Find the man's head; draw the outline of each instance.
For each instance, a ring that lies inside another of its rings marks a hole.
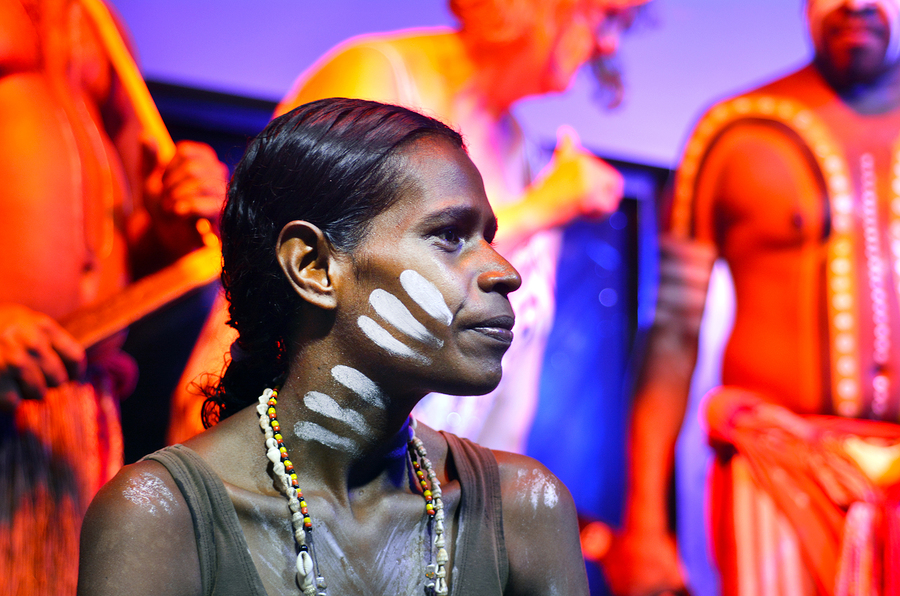
[[[807,15],[810,34],[816,50],[816,64],[831,83],[840,88],[871,83],[900,59],[900,0],[807,0]]]
[[[487,54],[509,53],[512,49],[518,65],[527,65],[532,87],[526,94],[533,94],[564,91],[579,67],[585,64],[614,54],[617,48],[619,35],[630,23],[634,16],[635,8],[648,0],[449,0],[450,9],[460,21],[461,31],[472,46]]]

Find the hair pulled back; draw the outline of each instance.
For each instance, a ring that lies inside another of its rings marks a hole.
[[[291,221],[304,220],[320,228],[331,245],[342,252],[352,252],[366,235],[368,222],[400,198],[405,180],[397,150],[420,138],[437,136],[463,148],[461,136],[441,122],[401,107],[362,100],[334,98],[304,104],[273,120],[249,145],[231,178],[221,224],[223,263],[222,281],[229,304],[229,323],[240,335],[232,349],[232,358],[218,384],[209,390],[201,415],[206,428],[255,402],[259,394],[287,372],[288,333],[302,300],[293,292],[276,259],[276,242],[282,228]]]

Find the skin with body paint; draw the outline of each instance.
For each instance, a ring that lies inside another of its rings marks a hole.
[[[317,566],[328,583],[328,593],[424,594],[426,553],[431,553],[423,493],[410,469],[407,445],[411,432],[408,416],[417,401],[430,391],[476,393],[491,390],[501,378],[501,360],[512,339],[513,314],[507,296],[521,283],[517,273],[490,245],[497,226],[478,172],[462,149],[441,138],[421,138],[401,151],[397,171],[408,176],[396,201],[370,219],[364,239],[348,253],[335,249],[315,226],[305,221],[292,221],[282,227],[275,250],[285,277],[304,308],[290,324],[288,371],[277,399],[277,416],[312,519]],[[166,483],[176,502],[163,518],[143,515],[121,494],[131,478],[150,471],[166,479],[166,471],[155,461],[144,461],[126,468],[104,489],[87,522],[88,544],[109,544],[102,580],[91,584],[90,594],[122,593],[200,594],[202,588],[190,513],[173,479]],[[543,466],[523,456],[497,452],[504,534],[510,572],[504,590],[506,594],[553,593],[552,585],[565,585],[564,593],[587,596],[587,586],[578,543],[574,506],[567,490]],[[263,587],[268,594],[298,595],[294,572],[297,553],[286,502],[272,475],[255,407],[242,409],[184,444],[204,460],[225,485]],[[450,586],[462,571],[455,567],[462,492],[445,437],[421,424],[414,433],[424,444],[442,488]],[[546,513],[537,517],[525,494],[540,481],[539,503]],[[370,320],[394,341],[370,334],[359,321]],[[534,535],[554,535],[555,547],[548,553]],[[178,585],[163,586],[157,569],[166,569],[166,576],[179,578]],[[124,519],[139,532],[116,533]],[[395,341],[417,357],[396,353]]]

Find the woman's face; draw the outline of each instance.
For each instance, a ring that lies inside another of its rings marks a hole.
[[[520,286],[519,274],[490,244],[496,230],[496,221],[485,194],[481,176],[465,152],[440,138],[419,140],[405,150],[399,170],[407,173],[409,185],[397,202],[372,220],[367,236],[351,256],[354,275],[338,288],[338,323],[351,351],[363,357],[356,365],[388,392],[479,394],[493,389],[501,378],[501,359],[512,341],[513,312],[506,295]]]

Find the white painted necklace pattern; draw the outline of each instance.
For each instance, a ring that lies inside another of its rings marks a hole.
[[[880,418],[885,415],[889,393],[889,379],[884,373],[884,368],[889,362],[891,340],[885,283],[886,268],[880,247],[880,237],[878,221],[876,184],[874,162],[873,156],[867,152],[860,157],[862,213],[864,248],[868,282],[872,304],[873,332],[873,358],[877,371],[873,378],[873,413]]]
[[[298,553],[296,563],[298,584],[304,596],[327,596],[327,587],[325,579],[319,571],[315,556],[312,535],[313,527],[307,504],[299,487],[299,481],[284,445],[276,415],[277,389],[266,388],[261,395],[257,406],[260,428],[265,433],[266,454],[273,466],[273,471],[281,483],[282,492],[287,496]],[[422,489],[429,521],[433,526],[433,538],[430,559],[425,566],[426,586],[429,593],[438,596],[447,596],[449,589],[446,573],[448,558],[444,535],[444,514],[441,488],[423,444],[414,434],[415,420],[411,418],[408,446],[410,464]]]

